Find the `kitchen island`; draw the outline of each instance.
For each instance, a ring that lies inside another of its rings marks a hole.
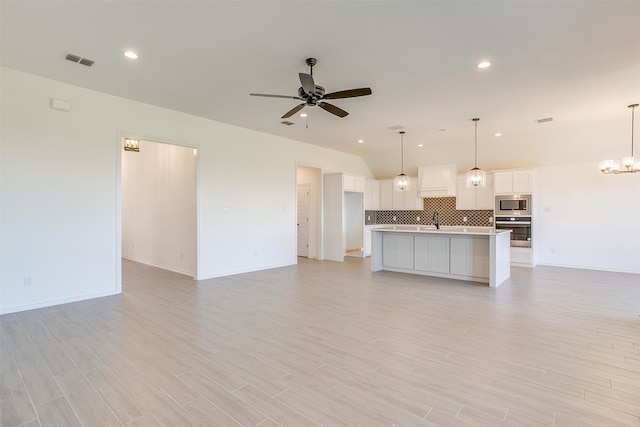
[[[489,227],[444,227],[438,228],[426,226],[410,226],[406,225],[372,229],[372,247],[371,270],[375,272],[384,270],[465,280],[486,283],[491,287],[498,287],[510,277],[510,230],[495,231]]]

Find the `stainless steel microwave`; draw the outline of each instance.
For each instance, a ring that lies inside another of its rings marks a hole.
[[[496,196],[495,207],[495,216],[504,215],[531,215],[531,195],[525,195],[515,196],[511,195],[509,196]]]

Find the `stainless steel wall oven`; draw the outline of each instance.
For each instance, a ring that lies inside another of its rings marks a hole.
[[[532,237],[532,220],[531,216],[518,215],[516,216],[495,216],[495,226],[496,230],[512,230],[510,238],[511,238],[511,247],[531,247]]]

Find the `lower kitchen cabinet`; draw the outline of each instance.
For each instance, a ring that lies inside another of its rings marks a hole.
[[[420,271],[442,273],[449,273],[449,269],[450,237],[428,236],[415,236],[415,240],[414,269]]]
[[[455,275],[477,277],[489,277],[489,263],[490,253],[489,240],[484,238],[456,237],[451,237],[450,242],[450,273]]]
[[[392,234],[386,234],[383,236],[382,255],[382,263],[384,267],[408,269],[413,269],[414,247],[414,238],[412,235]]]

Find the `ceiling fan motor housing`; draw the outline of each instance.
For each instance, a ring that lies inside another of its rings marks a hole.
[[[325,94],[325,88],[316,84],[314,93],[308,94],[301,86],[298,90],[298,95],[301,99],[305,101],[307,105],[316,105],[318,100],[320,100]]]

